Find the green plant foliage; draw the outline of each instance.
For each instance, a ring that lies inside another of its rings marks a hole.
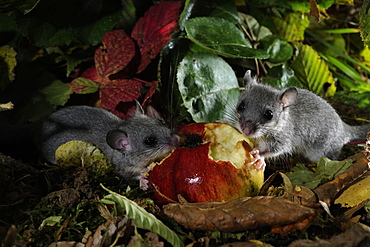
[[[125,215],[129,218],[134,220],[137,227],[148,230],[158,234],[174,246],[184,246],[183,242],[180,239],[174,232],[159,220],[152,214],[148,212],[133,201],[129,200],[129,199],[102,186],[106,190],[111,194],[105,196],[101,202],[103,203],[110,204],[114,203],[117,215]]]
[[[190,114],[192,115],[194,121],[199,122],[214,121],[226,119],[231,121],[234,119],[228,117],[228,113],[232,115],[231,110],[235,108],[240,93],[237,79],[231,67],[221,58],[211,54],[200,53],[196,54],[190,52],[181,62],[179,66],[177,75],[179,88],[183,101]]]
[[[186,22],[185,29],[189,38],[195,43],[203,48],[208,49],[223,56],[237,58],[259,58],[261,59],[268,58],[268,54],[261,50],[253,49],[251,45],[244,37],[242,32],[232,23],[224,19],[211,17],[199,17],[191,19]]]
[[[359,27],[361,31],[361,35],[362,39],[367,46],[370,46],[370,11],[369,13],[370,5],[370,1],[368,0],[364,0],[361,8],[359,13],[360,17],[360,25]]]
[[[269,55],[268,61],[274,63],[281,63],[285,62],[291,58],[293,54],[293,47],[283,38],[279,36],[275,35],[271,35],[264,38],[260,41],[263,48]]]
[[[293,185],[298,185],[305,186],[311,189],[313,189],[320,185],[332,180],[345,171],[352,165],[352,160],[337,161],[333,161],[326,158],[321,158],[317,164],[317,168],[316,172],[314,172],[308,168],[303,164],[298,164],[294,171],[287,174],[288,177],[291,181]]]
[[[285,38],[288,42],[300,41],[304,40],[304,34],[305,30],[309,25],[309,21],[308,16],[299,12],[293,12],[285,15],[283,19],[282,19],[278,17],[274,17],[273,20],[275,24],[279,34]]]
[[[324,94],[328,96],[332,96],[335,92],[336,88],[333,76],[325,62],[321,59],[317,52],[310,46],[306,45],[298,45],[298,54],[295,58],[290,65],[293,69],[297,77],[304,86],[314,92],[318,94]],[[324,92],[324,85],[329,84],[328,88],[326,92]]]

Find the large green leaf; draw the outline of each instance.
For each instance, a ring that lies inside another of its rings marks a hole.
[[[334,79],[326,63],[321,58],[318,54],[311,46],[307,45],[298,45],[298,54],[295,59],[291,62],[290,66],[294,70],[297,77],[305,87],[318,94],[324,94],[327,96],[331,96],[335,93],[336,89]],[[326,92],[324,92],[324,85],[329,85]]]
[[[185,29],[190,40],[203,48],[207,49],[226,57],[243,58],[254,58],[265,59],[269,57],[268,53],[264,51],[252,48],[251,44],[246,40],[243,34],[233,23],[221,18],[207,17],[200,17],[191,19],[186,22]]]
[[[181,62],[178,69],[177,78],[180,92],[185,106],[196,122],[205,122],[223,120],[233,121],[232,112],[235,108],[240,94],[238,82],[234,72],[230,66],[221,58],[213,54],[197,53],[199,54],[189,53]]]
[[[285,38],[288,42],[300,41],[304,40],[304,33],[306,29],[309,25],[309,20],[307,16],[303,14],[298,12],[293,12],[295,13],[289,13],[285,15],[283,19],[276,17],[272,18],[275,24],[279,34]]]
[[[183,242],[180,239],[175,232],[174,232],[162,222],[155,217],[154,215],[148,212],[143,208],[133,201],[130,200],[124,196],[110,190],[106,188],[102,185],[102,187],[110,193],[109,195],[105,196],[102,202],[104,203],[111,204],[111,202],[114,202],[116,213],[119,215],[125,215],[129,218],[134,220],[137,227],[148,230],[157,234],[162,237],[171,244],[179,247],[184,246]]]

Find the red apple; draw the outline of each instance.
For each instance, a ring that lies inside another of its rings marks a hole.
[[[149,167],[148,178],[149,187],[154,190],[154,199],[159,204],[167,203],[170,201],[178,201],[178,195],[181,195],[187,202],[227,201],[235,198],[256,195],[263,184],[263,180],[264,176],[263,172],[265,164],[263,160],[259,156],[257,151],[253,150],[253,143],[241,133],[230,125],[221,123],[199,123],[187,125],[179,129],[179,133],[185,146],[176,148],[173,152],[160,162],[154,163]]]

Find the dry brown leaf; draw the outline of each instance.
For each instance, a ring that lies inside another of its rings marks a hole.
[[[168,217],[172,218],[180,224],[189,229],[231,232],[243,231],[248,229],[252,229],[269,226],[277,229],[281,226],[289,225],[291,230],[302,229],[306,228],[318,215],[317,211],[311,208],[305,207],[280,197],[260,197],[250,197],[238,198],[224,203],[218,202],[193,203],[183,204],[169,204],[163,207],[164,212]],[[286,230],[280,228],[279,232],[285,234]]]
[[[335,236],[328,240],[300,240],[296,241],[289,245],[289,247],[323,247],[342,246],[349,247],[366,246],[370,241],[370,230],[366,229],[359,224],[353,227],[345,232],[339,235]]]
[[[363,175],[367,170],[369,166],[368,164],[369,162],[367,158],[364,154],[360,153],[360,154],[356,155],[350,158],[355,162],[346,172],[344,172],[335,179],[316,188],[314,191],[317,195],[320,201],[325,202],[330,207],[331,202],[344,187],[347,186],[355,180]]]

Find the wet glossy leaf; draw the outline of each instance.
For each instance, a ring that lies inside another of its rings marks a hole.
[[[269,55],[268,61],[272,62],[273,63],[282,63],[288,60],[292,57],[293,53],[293,47],[283,38],[279,36],[275,35],[271,35],[266,37],[261,40],[260,41],[263,48],[262,49],[266,51],[270,56]]]
[[[189,53],[181,62],[178,69],[177,78],[180,92],[185,106],[196,122],[210,122],[227,119],[231,121],[234,120],[228,118],[230,111],[235,108],[239,95],[240,95],[238,82],[234,72],[230,66],[221,58],[215,55],[209,54],[197,54]]]
[[[258,58],[263,59],[268,58],[269,55],[264,51],[252,48],[251,44],[245,39],[243,33],[232,23],[221,18],[207,17],[200,17],[191,19],[186,22],[185,29],[190,40],[203,48],[208,49],[222,56],[240,58]]]

